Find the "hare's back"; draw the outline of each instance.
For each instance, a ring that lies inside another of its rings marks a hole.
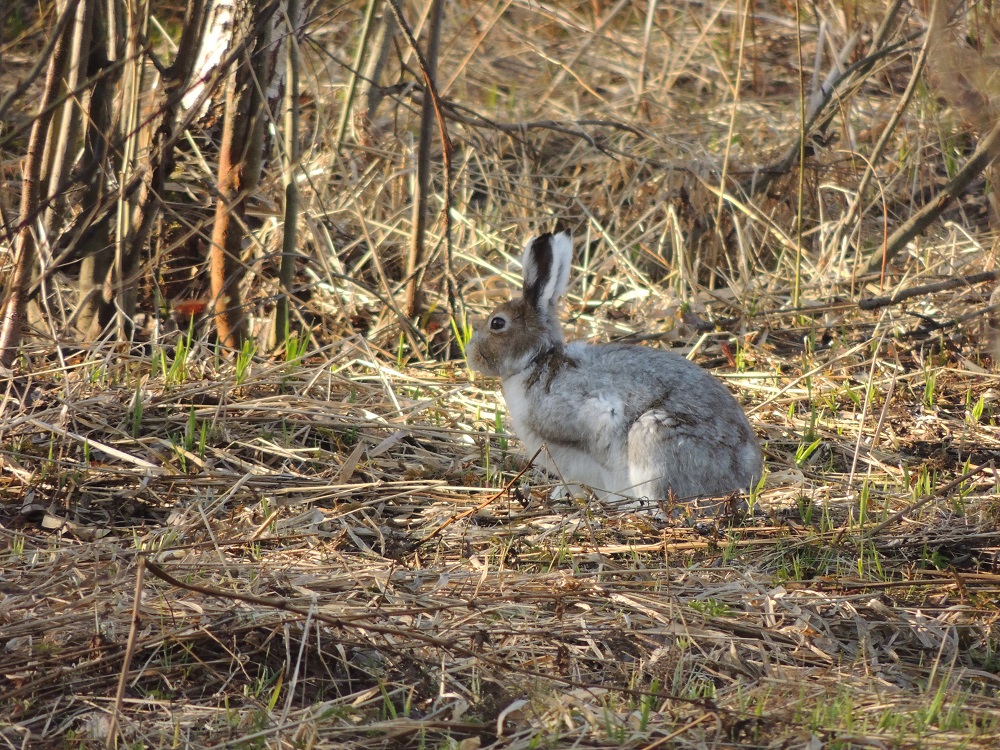
[[[654,406],[669,410],[688,411],[696,407],[721,406],[720,401],[739,407],[723,383],[706,370],[676,353],[637,345],[608,344],[602,345],[585,345],[581,342],[573,342],[567,346],[567,355],[578,364],[578,377],[590,379],[591,386],[597,390],[622,392],[642,410]]]

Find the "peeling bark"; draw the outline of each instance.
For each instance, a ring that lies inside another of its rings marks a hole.
[[[246,201],[260,179],[265,138],[267,96],[275,71],[270,46],[273,25],[268,20],[277,5],[252,0],[237,6],[237,32],[243,36],[253,35],[239,59],[239,64],[228,78],[222,142],[218,170],[218,192],[210,252],[211,301],[209,308],[214,318],[219,342],[223,347],[235,351],[240,349],[247,335],[247,320],[239,290],[244,271],[242,250],[246,227]]]

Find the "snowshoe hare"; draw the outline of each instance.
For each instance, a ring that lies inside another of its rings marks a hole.
[[[545,445],[540,456],[546,467],[565,479],[589,486],[601,493],[661,501],[670,496],[682,499],[723,494],[754,486],[762,474],[762,455],[746,415],[724,385],[706,371],[676,353],[632,345],[613,344],[593,345],[578,341],[565,344],[557,315],[557,302],[568,284],[573,249],[569,232],[543,234],[528,241],[523,258],[523,297],[499,305],[473,336],[467,350],[469,366],[485,375],[499,377],[514,429],[530,455]]]

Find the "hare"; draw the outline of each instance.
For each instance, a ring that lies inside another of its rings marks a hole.
[[[523,297],[499,305],[473,336],[466,350],[469,367],[485,375],[500,378],[514,431],[531,455],[544,444],[540,457],[545,467],[565,479],[588,486],[600,494],[658,501],[720,495],[753,487],[762,475],[762,454],[745,413],[722,383],[697,365],[675,353],[636,345],[565,342],[557,316],[557,303],[568,284],[572,254],[572,241],[569,232],[545,233],[528,241],[523,255]]]

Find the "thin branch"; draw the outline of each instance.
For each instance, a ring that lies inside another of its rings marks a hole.
[[[441,99],[437,91],[432,70],[421,52],[411,31],[404,21],[396,0],[386,0],[402,32],[417,58],[425,83],[427,91],[431,98],[438,125],[442,148],[444,192],[444,204],[443,218],[446,249],[445,272],[446,283],[448,287],[448,299],[453,315],[458,315],[458,288],[452,274],[451,263],[452,255],[451,232],[451,143],[448,133]]]
[[[1000,120],[986,136],[985,136],[970,159],[947,185],[926,204],[901,225],[897,229],[888,239],[882,252],[874,254],[867,266],[867,271],[883,271],[889,262],[913,239],[920,234],[939,217],[952,201],[961,195],[971,182],[1000,155]]]
[[[874,310],[879,308],[898,304],[908,299],[924,295],[985,282],[997,280],[1000,276],[1000,271],[987,271],[965,276],[922,285],[899,291],[891,295],[860,299],[857,306],[863,310]]]
[[[861,60],[855,63],[821,87],[819,95],[813,104],[813,114],[807,118],[805,127],[794,143],[789,145],[783,157],[771,165],[755,170],[752,176],[740,186],[743,193],[750,196],[756,195],[766,191],[777,178],[785,174],[797,164],[802,148],[802,137],[809,138],[817,124],[821,122],[826,123],[829,117],[826,113],[827,108],[841,90],[854,85],[865,76],[878,61],[902,49],[908,44],[920,36],[922,32],[917,32],[896,43],[874,51]]]
[[[936,14],[932,14],[931,21],[907,86],[887,124],[873,149],[855,196],[845,215],[838,225],[831,244],[834,248],[839,246],[842,233],[847,227],[852,227],[860,216],[867,188],[875,173],[875,167],[902,117],[913,97],[925,66],[930,45]]]
[[[246,336],[246,316],[242,308],[240,284],[244,272],[241,261],[247,198],[259,181],[262,158],[265,117],[265,102],[262,88],[271,77],[266,54],[271,35],[269,19],[279,5],[277,1],[258,9],[253,3],[247,8],[250,18],[241,19],[240,24],[246,28],[240,34],[247,44],[244,64],[230,73],[227,89],[223,129],[218,168],[218,197],[209,255],[211,288],[210,314],[214,317],[219,343],[230,351],[239,351]],[[255,77],[258,85],[251,83]]]
[[[275,308],[274,340],[276,345],[284,343],[288,326],[292,284],[294,277],[299,207],[299,193],[297,179],[300,156],[299,131],[299,73],[298,24],[301,6],[299,0],[288,0],[285,18],[288,29],[286,53],[285,130],[285,152],[288,163],[284,173],[285,200],[281,258],[279,269],[279,280],[280,292]]]

